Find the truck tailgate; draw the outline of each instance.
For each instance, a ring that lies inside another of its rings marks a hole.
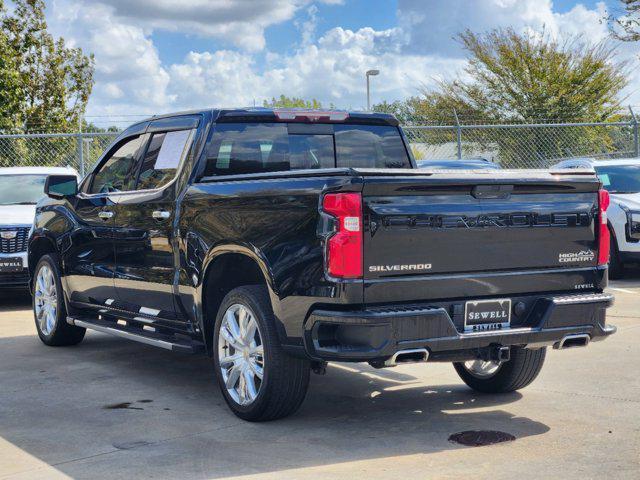
[[[591,171],[431,171],[362,171],[363,190],[364,240],[363,248],[365,280],[418,276],[499,271],[513,271],[547,268],[595,267],[597,263],[597,226],[599,181]]]

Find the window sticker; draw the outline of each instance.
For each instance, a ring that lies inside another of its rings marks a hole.
[[[225,169],[229,168],[232,146],[232,142],[228,140],[223,140],[220,146],[217,159],[216,168]]]
[[[168,132],[166,135],[154,166],[154,170],[173,169],[177,169],[181,159],[187,142],[191,133],[191,130],[180,130],[182,131]]]
[[[269,157],[271,151],[273,147],[273,143],[271,142],[265,141],[261,141],[260,144],[260,148],[262,160],[263,163],[266,162]]]
[[[610,186],[610,179],[608,174],[602,174],[598,175],[598,176],[601,181],[602,181],[603,185],[603,186],[607,187]]]

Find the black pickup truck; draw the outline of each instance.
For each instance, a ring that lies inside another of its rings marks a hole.
[[[395,118],[385,114],[256,109],[204,110],[156,117],[131,126],[120,135],[78,186],[75,176],[51,175],[46,182],[46,197],[39,203],[28,250],[37,332],[45,345],[74,345],[82,340],[87,328],[179,352],[209,354],[225,400],[236,415],[247,420],[269,420],[292,414],[303,401],[312,370],[322,374],[328,361],[367,362],[375,367],[389,367],[404,362],[452,362],[464,382],[478,391],[496,393],[517,390],[533,381],[542,367],[547,347],[559,349],[582,346],[612,334],[616,328],[605,323],[605,313],[613,298],[605,292],[609,235],[606,222],[607,195],[591,170],[538,171],[417,169],[406,139]]]

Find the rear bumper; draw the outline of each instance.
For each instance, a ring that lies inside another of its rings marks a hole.
[[[429,358],[435,360],[446,360],[476,356],[479,350],[495,346],[525,346],[532,348],[556,345],[567,335],[587,334],[591,341],[601,340],[614,333],[617,328],[605,324],[606,309],[613,304],[613,296],[605,293],[590,293],[550,296],[536,296],[528,299],[527,314],[508,329],[476,333],[464,333],[462,326],[464,319],[454,315],[454,320],[449,314],[453,309],[451,305],[432,306],[418,305],[381,307],[357,311],[341,311],[317,310],[312,313],[305,324],[305,347],[309,356],[314,359],[348,361],[378,361],[386,359],[401,350],[425,348],[429,351]]]

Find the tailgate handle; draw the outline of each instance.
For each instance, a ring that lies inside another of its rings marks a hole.
[[[473,197],[480,199],[505,199],[510,197],[514,187],[513,185],[478,185],[473,188],[472,193]]]

